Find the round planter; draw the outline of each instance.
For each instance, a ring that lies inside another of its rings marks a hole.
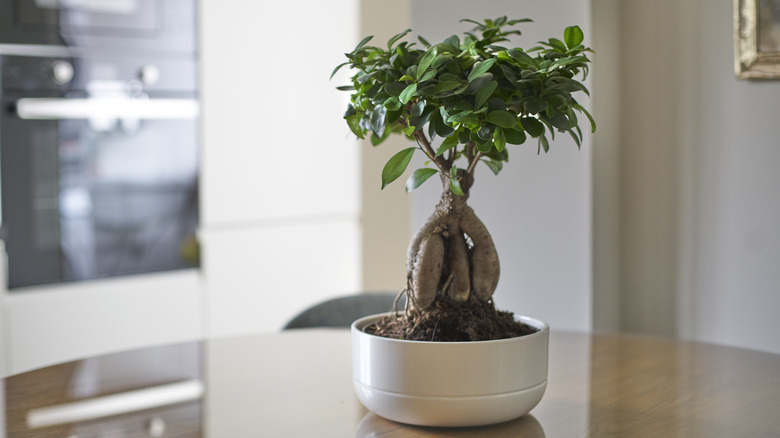
[[[520,316],[517,320],[536,328],[536,333],[520,337],[489,341],[465,342],[427,342],[392,339],[365,333],[362,329],[386,315],[380,314],[357,319],[351,326],[352,339],[353,383],[357,396],[366,408],[378,415],[391,420],[413,425],[450,427],[486,425],[512,420],[527,413],[539,403],[546,388],[549,328],[547,324],[536,319]]]

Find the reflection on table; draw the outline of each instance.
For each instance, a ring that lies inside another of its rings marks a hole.
[[[780,355],[697,343],[638,337],[556,332],[551,333],[549,383],[544,399],[529,415],[513,421],[487,427],[452,429],[414,427],[391,422],[366,411],[352,393],[350,335],[345,329],[327,330],[301,330],[257,336],[235,337],[114,355],[55,366],[5,379],[5,420],[8,438],[49,436],[76,437],[133,436],[218,437],[352,437],[626,437],[715,437],[780,436],[777,408],[780,404]],[[29,428],[31,412],[57,412],[57,408],[94,400],[106,415]],[[165,391],[152,398],[152,405],[129,404],[130,412],[105,411],[109,398],[161,388],[178,388],[178,399]],[[127,377],[141,371],[147,374],[146,378]]]

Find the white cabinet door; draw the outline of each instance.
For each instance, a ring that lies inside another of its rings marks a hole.
[[[5,333],[3,357],[6,376],[57,363],[95,355],[162,344],[196,340],[202,338],[201,295],[200,274],[195,270],[179,271],[33,288],[12,292],[3,291],[0,295],[3,329]]]
[[[329,81],[331,72],[358,40],[358,10],[356,0],[273,2],[220,1],[204,0],[201,5],[201,43],[203,127],[202,219],[204,225],[253,221],[260,219],[352,212],[358,211],[359,181],[357,143],[342,118],[348,101],[348,94],[334,88],[343,84],[343,76]]]
[[[336,296],[358,292],[360,276],[359,228],[355,220],[327,220],[274,225],[262,228],[240,229],[221,229],[203,233],[202,242],[204,253],[204,276],[206,283],[208,317],[207,336],[212,337],[277,331],[298,312],[314,303]]]

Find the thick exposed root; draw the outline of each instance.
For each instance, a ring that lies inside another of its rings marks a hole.
[[[451,232],[446,242],[446,252],[447,282],[446,287],[441,288],[454,300],[460,302],[464,302],[468,299],[471,292],[471,285],[469,255],[468,245],[462,232],[456,230]]]
[[[500,271],[498,257],[492,238],[484,225],[474,213],[472,209],[465,204],[465,199],[448,197],[445,195],[434,213],[415,235],[409,247],[407,262],[408,290],[413,309],[426,310],[439,296],[446,295],[457,302],[465,302],[472,295],[483,301],[489,301],[496,288]],[[467,244],[466,235],[472,243],[471,247]]]
[[[431,233],[422,237],[411,276],[411,286],[414,293],[412,295],[415,305],[419,308],[423,309],[429,307],[435,299],[442,270],[444,258],[444,243],[440,234]]]
[[[500,268],[498,256],[492,238],[487,229],[472,210],[468,209],[464,214],[460,222],[461,227],[465,233],[469,235],[473,243],[471,254],[471,273],[472,289],[477,298],[486,301],[491,298],[497,286],[500,273]]]

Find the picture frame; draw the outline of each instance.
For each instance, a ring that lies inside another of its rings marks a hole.
[[[735,73],[739,79],[775,79],[780,78],[780,0],[734,0],[734,33],[735,55]]]

